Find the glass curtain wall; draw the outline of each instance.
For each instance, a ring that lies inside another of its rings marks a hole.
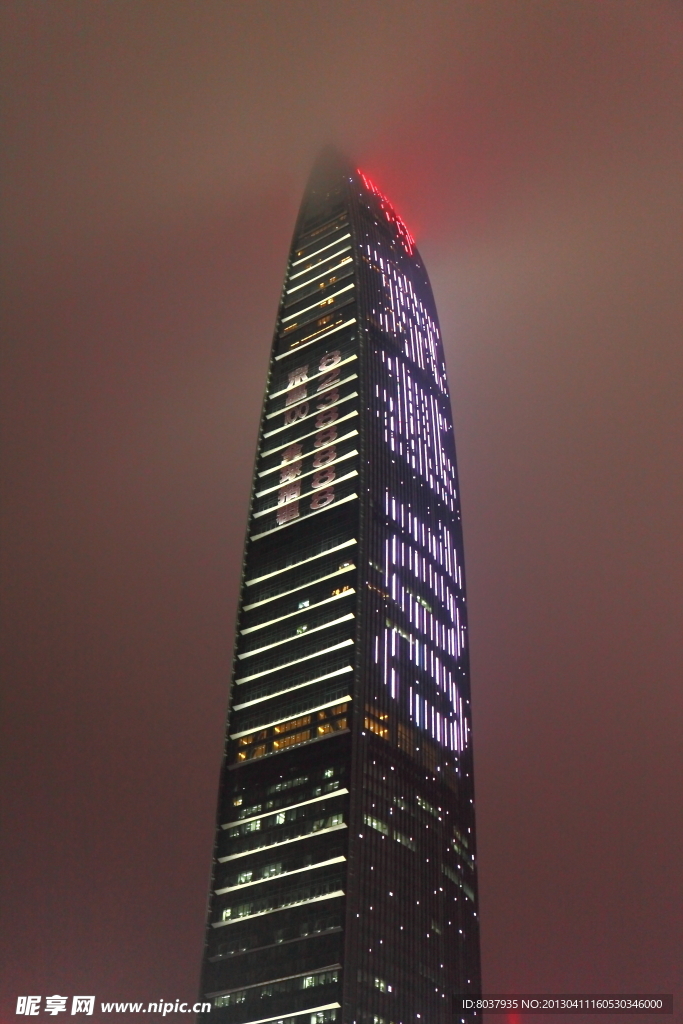
[[[462,540],[452,419],[438,322],[428,279],[411,235],[389,202],[366,176],[329,152],[315,166],[297,220],[278,316],[262,417],[247,534],[202,981],[202,997],[212,1002],[211,1020],[228,1024],[276,1024],[452,1022],[469,1019],[458,1011],[454,996],[480,990],[469,682]]]

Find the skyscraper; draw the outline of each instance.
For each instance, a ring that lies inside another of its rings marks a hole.
[[[444,1024],[464,1020],[455,996],[480,991],[468,655],[462,541],[453,426],[442,345],[430,285],[412,236],[388,200],[367,177],[329,152],[315,166],[297,219],[277,321],[262,417],[247,533],[202,982],[202,997],[211,1001],[214,1024],[353,1024]]]

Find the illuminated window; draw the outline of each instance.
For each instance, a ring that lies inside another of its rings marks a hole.
[[[245,990],[232,993],[215,998],[214,1003],[215,1007],[222,1007],[240,1004],[245,1002],[247,994]]]
[[[382,821],[365,813],[364,818],[365,823],[382,834],[388,836],[390,832],[389,826]]]
[[[312,831],[318,831],[336,826],[343,823],[343,814],[338,813],[317,820],[313,822]]]
[[[366,715],[364,719],[364,724],[365,728],[377,735],[386,740],[390,738],[389,728],[378,721],[373,717]]]
[[[311,738],[311,730],[306,730],[273,742],[273,750],[279,750],[302,743]]]
[[[276,734],[280,734],[300,727],[311,723],[311,715],[307,715],[298,718],[292,719],[280,725],[274,727],[273,732]]]

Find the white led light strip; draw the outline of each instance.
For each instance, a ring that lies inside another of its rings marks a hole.
[[[301,442],[319,433],[320,429],[327,429],[325,428],[317,428],[305,434],[282,443],[273,448],[260,452],[260,458],[264,458],[272,455],[293,444]],[[338,418],[332,425],[336,426],[340,423],[359,415],[358,410],[354,410]],[[336,443],[359,432],[354,431],[350,434],[346,435],[340,439],[335,439]],[[264,471],[258,475],[263,475],[269,471]],[[280,468],[280,466],[271,468]]]
[[[319,378],[330,374],[331,371],[344,366],[351,362],[355,361],[358,357],[355,353],[333,365],[308,376],[300,383],[309,383]],[[272,400],[285,394],[292,389],[289,384],[288,386],[272,393],[267,396],[268,400]]]
[[[243,611],[247,611],[268,603],[293,594],[305,588],[314,586],[321,582],[331,579],[337,576],[351,571],[356,568],[355,563],[349,563],[347,566],[343,566],[331,573],[308,580],[289,590],[279,592],[259,601],[243,606]],[[321,556],[313,556],[312,560],[316,557]]]
[[[293,563],[285,567],[273,571],[262,576],[253,578],[245,581],[245,586],[249,587],[281,573],[289,571],[314,560],[354,545],[358,543],[356,539],[350,539],[340,544],[324,550],[303,560]],[[247,608],[255,607],[255,605],[247,605],[244,610]]]
[[[313,497],[317,494],[325,491],[328,486],[340,484],[358,476],[358,471],[355,469],[339,477],[335,477],[326,484],[314,489],[296,495],[284,502],[272,505],[253,514],[253,518],[256,519],[272,513],[293,503]],[[331,507],[327,504],[324,508]]]
[[[297,404],[306,401],[313,401],[327,392],[340,387],[357,379],[359,377],[355,372],[345,377],[332,381],[309,396],[297,400]],[[289,407],[287,405],[265,415],[266,420],[271,420],[280,415],[286,412]],[[303,385],[307,385],[313,378],[307,378],[300,382]],[[279,394],[286,394],[288,390]],[[328,370],[328,374],[332,371]]]
[[[233,711],[241,710],[254,705],[314,684],[353,671],[352,667],[349,665],[321,676],[297,684],[291,687],[273,692],[243,703],[233,705]]]
[[[250,822],[275,816],[300,807],[307,806],[326,800],[335,798],[342,795],[348,795],[349,789],[341,788],[319,796],[274,810],[263,812],[259,814],[235,820],[222,824],[221,828],[225,830],[239,826]]]
[[[258,648],[238,655],[238,659],[242,660],[248,658],[255,656],[267,650],[289,642],[297,640],[333,626],[356,617],[351,612],[344,615],[312,628],[266,645]]]
[[[335,1002],[303,1010],[293,1011],[278,1015],[274,1017],[264,1018],[258,1020],[245,1022],[245,1024],[271,1024],[276,1021],[280,1024],[286,1024],[288,1019],[308,1014],[313,1014],[330,1009],[336,1009],[340,1008],[340,1003]]]
[[[342,267],[352,263],[352,256],[347,256],[336,265],[323,270],[307,280],[298,284],[293,287],[286,290],[284,294],[289,295],[300,289],[309,285],[320,278],[332,273]],[[349,251],[351,247],[347,246],[339,252],[331,255],[327,260],[322,261],[314,267],[309,268],[309,270],[300,272],[296,277],[302,276],[306,273],[317,270],[323,262],[327,262]]]
[[[344,320],[331,328],[322,332],[316,332],[313,336],[308,336],[299,342],[295,342],[291,348],[286,352],[276,355],[275,360],[279,361],[319,341],[340,330],[357,322],[355,317],[352,317],[347,320]],[[312,323],[316,318],[312,318],[308,322]],[[302,323],[301,328],[307,325]],[[279,340],[287,340],[286,337]]]
[[[212,992],[205,993],[205,998],[212,998],[261,987],[266,984],[275,984],[280,982],[313,975],[316,976],[331,971],[341,969],[342,965],[338,963],[335,963],[324,967],[316,968],[313,970],[303,971],[297,974],[268,979],[248,985],[242,985],[238,988],[217,990]]]
[[[347,233],[315,251],[297,260],[292,262],[292,267],[299,265],[303,262],[312,259],[320,253],[330,248],[351,237],[350,233],[348,231]],[[341,225],[338,230],[344,230],[342,229],[348,225]],[[316,243],[308,243],[312,245]]]
[[[339,643],[296,659],[253,674],[248,676],[235,679],[235,684],[240,685],[257,678],[272,674],[314,658],[318,658],[327,653],[352,645],[356,642],[350,638]]]
[[[237,918],[224,920],[212,923],[212,928],[217,928],[234,924],[238,924],[245,921],[290,909],[294,907],[341,897],[345,895],[344,890],[337,890],[331,893],[305,899],[279,907],[260,911]]]
[[[224,863],[244,857],[253,855],[264,850],[271,850],[313,837],[328,834],[331,832],[348,828],[347,824],[342,822],[325,828],[314,831],[309,830],[291,838],[260,846],[251,848],[235,854],[217,858],[219,863]]]
[[[287,528],[303,520],[330,510],[350,501],[357,500],[358,495],[354,493],[343,498],[334,501],[320,509],[309,512],[297,519],[294,519],[284,524],[280,525],[259,533],[250,535],[250,540],[255,540],[260,539],[273,533]]]
[[[315,474],[320,472],[328,467],[337,465],[341,462],[357,456],[360,453],[356,450],[352,450],[321,466],[315,467],[291,480],[284,482],[281,481],[256,493],[255,497],[260,498],[279,490],[283,486],[302,480]],[[335,446],[339,443],[335,440],[329,447]],[[321,448],[317,451],[325,451],[325,449]]]
[[[299,608],[289,613],[239,631],[241,635],[249,634],[265,628],[279,622],[315,609],[335,601],[356,593],[355,589],[350,588],[342,593],[335,594],[313,604],[306,605],[304,608]],[[308,586],[313,585],[309,583],[302,586]]]
[[[314,310],[320,309],[325,307],[333,305],[335,300],[341,295],[356,288],[355,284],[351,283],[328,296],[322,300],[280,319],[282,324],[287,322]]]
[[[315,409],[306,415],[299,418],[291,423],[285,423],[281,426],[264,432],[262,437],[267,438],[275,434],[291,428],[297,424],[318,416],[322,413],[337,407],[345,402],[358,397],[358,393],[354,391],[347,395],[342,397],[336,401]],[[288,410],[282,409],[279,414],[283,414]],[[316,432],[324,428],[318,427]],[[331,427],[331,423],[326,425]],[[308,404],[304,402],[299,404]],[[313,396],[313,399],[317,396]]]
[[[351,695],[347,694],[328,701],[322,705],[318,705],[311,708],[306,708],[294,713],[291,712],[284,716],[272,721],[253,726],[241,732],[231,734],[230,738],[234,740],[271,727],[288,722],[291,718],[309,715],[341,704],[348,703],[352,701]]]
[[[270,876],[264,877],[232,886],[214,890],[216,895],[222,895],[233,891],[240,890],[272,881],[279,880],[300,873],[310,871],[337,863],[346,862],[345,856],[339,856],[318,863],[307,865],[300,868]]]
[[[299,278],[304,275],[318,269],[323,264],[335,259],[344,253],[351,251],[351,244],[346,244],[335,252],[315,261],[305,268],[289,275],[288,279],[288,283]],[[348,235],[328,245],[322,251],[340,244],[348,237]],[[318,253],[310,257],[309,261]]]

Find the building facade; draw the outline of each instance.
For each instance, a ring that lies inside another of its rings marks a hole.
[[[480,992],[480,979],[468,655],[462,539],[453,427],[443,352],[431,289],[413,238],[387,199],[364,174],[327,153],[313,170],[296,225],[275,331],[259,438],[246,542],[202,981],[202,998],[211,1001],[213,1024],[414,1024],[447,1024],[468,1019],[458,1008],[457,995]]]

